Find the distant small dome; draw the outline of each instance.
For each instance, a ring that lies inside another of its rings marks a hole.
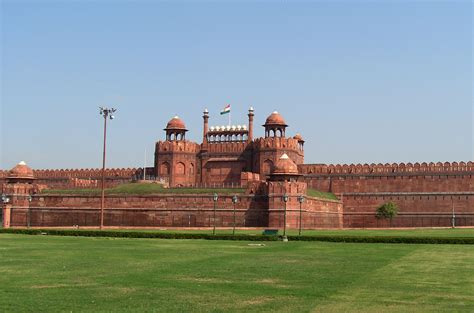
[[[232,125],[231,128],[232,131],[235,131],[237,127],[234,125]]]
[[[226,129],[228,132],[231,128],[231,126],[229,125],[228,126],[227,124]]]
[[[302,134],[297,133],[293,138],[297,140],[299,141],[297,142],[304,142],[304,140],[302,136],[300,135]]]
[[[226,126],[222,126],[220,127],[223,132],[226,128]]]
[[[286,153],[284,153],[276,163],[273,169],[273,170],[272,174],[277,175],[288,175],[286,174],[294,175],[298,175],[299,173],[297,165],[292,161]]]
[[[210,131],[214,131],[215,129],[214,125],[213,127],[212,125],[210,128]]]
[[[34,174],[32,169],[23,161],[19,163],[13,168],[9,171],[7,179],[34,179]]]
[[[237,125],[237,130],[241,130],[242,128],[242,126],[241,125]]]
[[[264,126],[274,126],[272,125],[281,126],[287,126],[287,125],[284,119],[281,115],[281,114],[276,111],[275,111],[267,118]]]
[[[247,125],[243,125],[242,128],[243,130],[247,130]]]
[[[178,116],[174,116],[168,123],[166,127],[166,130],[186,130],[186,127],[184,121],[179,118]]]

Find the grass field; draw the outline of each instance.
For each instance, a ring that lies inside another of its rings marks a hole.
[[[86,238],[0,234],[0,311],[5,312],[33,311],[38,312],[66,311],[71,312],[119,312],[142,311],[181,312],[429,312],[474,312],[474,247],[469,245],[428,245],[323,243],[311,242],[266,242],[264,246],[254,246],[247,242],[225,241],[136,239]]]
[[[163,186],[159,184],[149,183],[125,183],[112,188],[107,188],[105,191],[107,195],[142,195],[165,194],[210,194],[217,193],[220,195],[228,195],[241,194],[245,192],[245,188],[163,188]],[[100,195],[102,191],[98,188],[76,188],[72,189],[48,189],[42,190],[41,194],[58,195]],[[307,189],[307,196],[322,198],[325,199],[335,200],[339,199],[333,194],[312,189]]]
[[[229,195],[245,193],[245,189],[241,188],[163,188],[163,186],[159,184],[149,183],[125,183],[112,188],[108,188],[104,191],[109,195],[142,195],[165,194],[211,194],[215,193]],[[76,188],[74,189],[46,189],[41,192],[43,194],[66,195],[101,195],[101,189],[86,188],[84,189]]]
[[[446,228],[432,229],[421,228],[417,229],[354,229],[326,230],[322,229],[318,230],[302,230],[302,236],[322,235],[333,236],[333,235],[352,236],[404,236],[427,237],[433,236],[436,237],[474,237],[474,228]],[[169,233],[212,233],[212,229],[189,229],[184,228],[180,229],[114,229],[114,231],[131,231]],[[261,229],[236,229],[236,234],[259,235],[264,231]],[[224,229],[217,229],[216,234],[232,234],[232,229],[228,228]],[[287,235],[298,235],[298,230],[292,229],[287,230]],[[284,233],[280,229],[279,234]]]

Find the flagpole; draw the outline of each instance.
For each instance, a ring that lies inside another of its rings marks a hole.
[[[231,111],[229,111],[229,114],[228,125],[231,126]]]
[[[143,179],[145,182],[146,178],[146,149],[145,147],[144,162],[144,166]]]

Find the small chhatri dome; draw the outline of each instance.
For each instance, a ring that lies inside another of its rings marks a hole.
[[[184,122],[177,116],[175,116],[169,121],[165,129],[166,130],[186,130],[186,127]]]
[[[284,126],[286,127],[287,125],[284,119],[281,115],[281,114],[276,111],[275,111],[267,118],[264,126],[272,126],[270,125]]]
[[[298,140],[298,142],[304,142],[304,140],[301,134],[298,133],[292,138]]]
[[[7,178],[10,180],[23,179],[34,179],[34,174],[32,169],[28,166],[26,164],[24,161],[19,162],[15,167],[10,170]]]
[[[287,174],[294,175],[298,175],[299,173],[297,165],[292,161],[286,153],[284,153],[276,163],[273,169],[272,175],[289,175]]]

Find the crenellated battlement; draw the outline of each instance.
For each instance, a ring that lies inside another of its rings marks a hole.
[[[238,154],[242,153],[246,150],[249,145],[247,142],[218,142],[220,143],[215,143],[207,145],[207,151],[210,153],[233,153]]]
[[[84,179],[89,178],[96,178],[102,176],[102,169],[97,168],[93,169],[89,169],[39,169],[34,171],[35,178],[40,179],[63,178],[80,178]],[[135,175],[138,169],[136,168],[109,168],[105,170],[105,177],[131,177]]]
[[[474,171],[474,163],[470,161],[468,162],[438,162],[409,163],[373,164],[337,164],[303,164],[299,166],[300,172],[304,174],[368,174],[413,173],[418,173],[423,172],[427,173],[450,172],[469,172]]]
[[[258,138],[254,140],[254,148],[258,150],[273,149],[290,149],[300,151],[302,151],[302,147],[297,139],[292,138],[278,137],[269,137],[267,138]]]
[[[160,141],[156,143],[156,151],[161,153],[165,152],[176,152],[193,153],[197,154],[200,150],[200,145],[194,142],[193,142],[186,140],[181,140],[177,141]]]

